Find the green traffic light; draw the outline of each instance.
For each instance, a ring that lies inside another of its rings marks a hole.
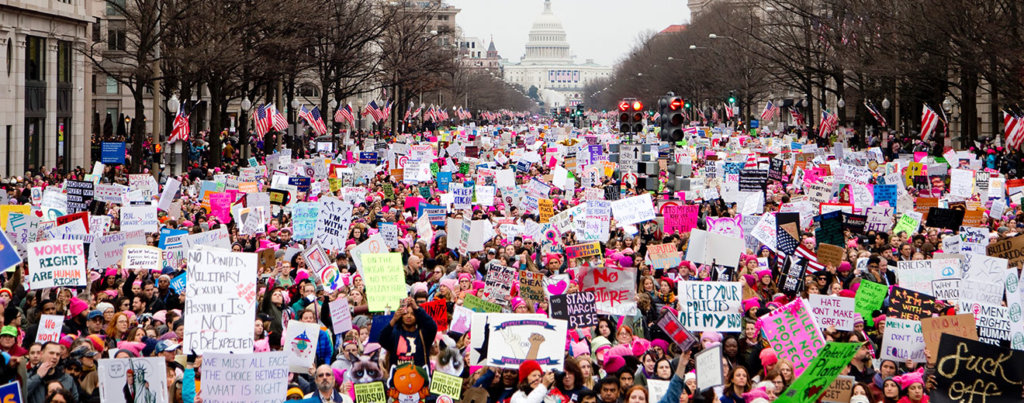
[[[736,102],[736,98],[734,97],[729,97],[728,101],[730,104],[734,104]]]

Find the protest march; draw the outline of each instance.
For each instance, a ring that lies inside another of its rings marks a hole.
[[[276,149],[210,166],[200,157],[183,176],[128,175],[123,167],[96,162],[92,168],[3,179],[0,195],[0,308],[0,384],[19,392],[19,401],[174,402],[516,403],[1019,402],[1024,398],[1024,211],[1024,182],[978,149],[903,152],[799,132],[739,131],[722,125],[691,127],[682,141],[668,144],[652,132],[626,136],[604,122],[580,129],[523,113],[415,133],[343,131],[337,142]]]

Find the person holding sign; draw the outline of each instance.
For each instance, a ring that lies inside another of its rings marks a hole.
[[[518,391],[511,398],[510,403],[542,403],[550,388],[555,380],[555,374],[551,371],[543,373],[540,365],[536,361],[528,360],[520,364]]]
[[[429,352],[435,335],[438,329],[436,323],[425,310],[419,307],[414,298],[403,299],[401,306],[392,316],[390,321],[381,332],[380,339],[380,345],[388,351],[388,361],[392,366],[400,362],[411,361],[418,366],[427,366]]]

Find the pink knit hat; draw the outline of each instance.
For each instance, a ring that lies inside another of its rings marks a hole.
[[[751,299],[743,300],[742,302],[742,306],[744,311],[746,311],[753,308],[757,308],[760,307],[760,301],[756,298],[749,298]]]

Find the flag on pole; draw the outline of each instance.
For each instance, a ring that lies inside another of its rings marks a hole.
[[[822,120],[819,125],[819,137],[825,137],[835,130],[838,126],[838,119],[837,114],[831,113],[826,109],[822,109]]]
[[[1024,141],[1024,119],[1020,116],[1004,110],[1004,130],[1006,137],[1005,143],[1009,149],[1018,149]]]
[[[310,127],[319,135],[323,135],[327,133],[327,129],[323,121],[317,106],[315,106],[310,110],[306,108],[302,105],[298,114],[299,117],[305,120]]]
[[[334,122],[349,122],[350,126],[354,122],[354,118],[350,104],[339,106],[339,107],[334,116]]]
[[[935,129],[940,119],[939,115],[925,104],[923,106],[921,130],[922,138],[921,136],[922,141],[926,140]]]
[[[189,115],[184,113],[184,105],[178,108],[178,111],[173,122],[173,127],[168,143],[173,143],[176,141],[188,141],[190,134]]]
[[[774,105],[774,103],[770,100],[766,102],[765,107],[760,116],[761,120],[770,120],[774,119],[775,115],[778,111],[778,107]]]
[[[884,116],[880,112],[877,108],[872,102],[865,100],[864,104],[869,112],[882,127],[887,127],[887,122]]]
[[[273,125],[273,119],[265,104],[256,108],[253,113],[253,118],[254,118],[257,137],[262,140],[266,134],[269,132]]]
[[[280,131],[284,131],[288,127],[288,123],[284,115],[279,112],[273,104],[267,104],[267,108],[272,120],[272,127],[276,130]]]
[[[726,104],[725,106],[725,110],[727,119],[731,120],[735,117],[736,111],[736,107],[732,105]]]
[[[795,107],[790,107],[790,113],[793,118],[798,126],[802,126],[806,124],[806,122],[803,114]]]

